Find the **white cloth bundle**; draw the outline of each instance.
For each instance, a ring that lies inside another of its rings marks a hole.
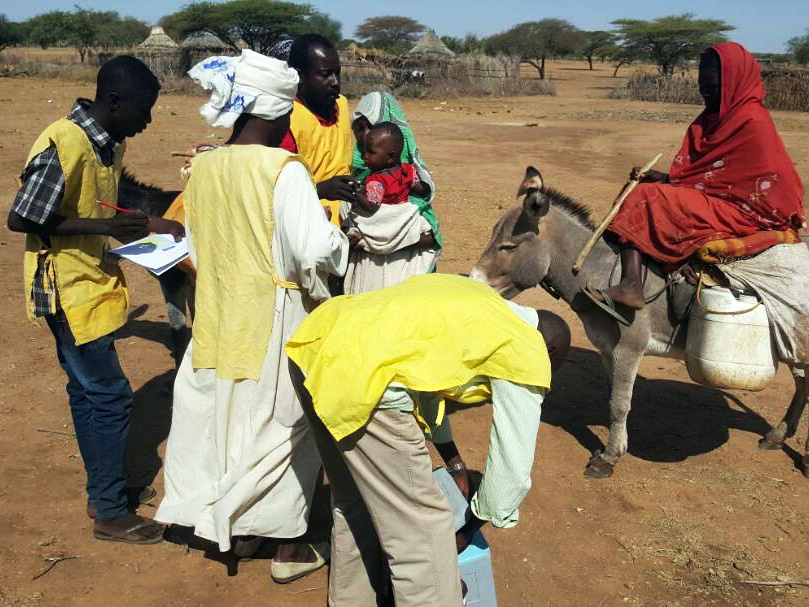
[[[246,113],[268,120],[275,120],[291,111],[299,80],[298,73],[283,61],[265,56],[245,48],[239,57],[214,56],[208,58],[194,66],[187,74],[205,89],[213,91],[210,100],[200,108],[200,112],[211,126],[232,127],[239,115]]]

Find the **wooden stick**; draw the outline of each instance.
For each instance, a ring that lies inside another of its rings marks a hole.
[[[61,435],[70,437],[74,438],[76,437],[75,433],[64,432],[45,429],[43,428],[39,428],[35,431],[42,433],[45,433]]]
[[[609,212],[582,249],[572,269],[573,275],[578,275],[583,265],[596,243],[617,214],[625,200],[638,184],[642,178],[661,158],[662,154],[658,154],[657,156],[643,167],[635,179],[630,179],[624,186]]]
[[[60,562],[68,560],[76,559],[85,557],[82,555],[61,555],[63,556],[52,557],[44,559],[50,563],[40,572],[33,576],[32,581],[36,580],[40,578],[49,572]]]
[[[809,581],[792,580],[784,581],[768,581],[746,580],[740,581],[745,584],[764,586],[770,586],[774,587],[781,586],[809,586]]]

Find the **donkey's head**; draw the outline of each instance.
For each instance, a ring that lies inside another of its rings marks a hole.
[[[545,191],[541,175],[535,167],[529,166],[518,190],[517,198],[520,204],[507,211],[494,226],[491,238],[481,257],[470,273],[470,277],[486,282],[507,299],[513,298],[521,291],[534,287],[543,279],[550,265],[550,256],[541,234],[543,230],[542,220],[548,213],[551,203],[551,197]]]

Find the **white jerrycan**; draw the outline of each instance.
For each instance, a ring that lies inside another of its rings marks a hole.
[[[711,387],[732,389],[763,390],[775,377],[779,365],[772,339],[766,310],[756,296],[743,294],[737,297],[729,289],[722,287],[706,287],[699,285],[697,293],[697,300],[692,306],[687,334],[686,365],[690,376],[695,382]]]

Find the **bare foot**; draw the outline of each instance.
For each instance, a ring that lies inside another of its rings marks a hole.
[[[623,284],[619,284],[602,292],[614,301],[624,305],[631,309],[638,310],[645,308],[645,300],[642,286],[638,283],[629,283]]]
[[[284,544],[279,544],[273,560],[280,563],[311,563],[317,561],[317,555],[308,543],[286,543]]]

